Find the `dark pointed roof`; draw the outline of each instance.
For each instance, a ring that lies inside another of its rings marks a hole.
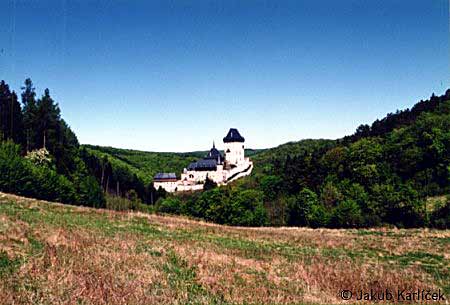
[[[223,138],[223,142],[225,143],[236,142],[245,142],[245,140],[240,134],[238,130],[234,128],[230,128],[230,129],[227,135]]]
[[[213,146],[204,159],[213,159],[217,161],[217,163],[222,163],[223,161],[223,157],[220,152],[220,151],[215,148],[215,144],[213,141]]]

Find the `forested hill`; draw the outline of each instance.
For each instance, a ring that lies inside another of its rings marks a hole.
[[[141,178],[145,184],[152,182],[153,176],[158,172],[175,172],[177,175],[192,162],[204,157],[209,151],[196,151],[180,153],[168,152],[154,152],[98,146],[85,144],[81,146],[88,152],[101,158],[107,157],[114,166],[127,168]],[[246,156],[252,156],[264,150],[245,149]]]
[[[291,215],[284,216],[288,224],[344,226],[365,225],[384,223],[412,226],[425,224],[429,220],[430,212],[436,210],[435,206],[426,205],[426,199],[435,196],[450,194],[450,89],[442,96],[432,95],[429,100],[419,102],[410,109],[388,114],[384,119],[377,120],[370,125],[361,125],[354,134],[334,142],[309,140],[285,145],[266,151],[255,158],[256,163],[261,160],[262,173],[253,178],[260,183],[273,200],[280,200],[281,205],[291,206]],[[442,207],[442,215],[448,214],[442,222],[449,224],[449,199],[446,207]],[[292,202],[283,202],[283,198],[287,200]]]
[[[361,125],[353,135],[335,141],[327,140],[305,140],[284,144],[254,155],[255,169],[252,175],[223,188],[209,190],[194,196],[169,198],[161,202],[160,209],[167,212],[187,214],[217,222],[236,225],[260,225],[266,223],[273,225],[290,225],[320,227],[354,227],[390,224],[398,226],[415,227],[428,225],[445,228],[450,226],[450,197],[445,198],[450,192],[450,89],[443,96],[433,96],[428,100],[419,102],[410,109],[390,114],[370,125]]]
[[[88,152],[102,158],[106,156],[115,167],[124,167],[135,173],[147,184],[151,182],[154,175],[158,172],[171,172],[180,173],[189,163],[194,161],[201,156],[202,158],[207,152],[178,153],[164,152],[151,152],[118,148],[89,145],[82,145]]]
[[[376,120],[371,124],[361,124],[356,130],[354,134],[336,140],[320,139],[306,139],[298,141],[289,142],[260,152],[253,159],[262,165],[269,163],[275,159],[281,159],[292,158],[299,155],[307,153],[314,153],[319,154],[339,145],[344,146],[363,138],[376,137],[384,137],[391,131],[414,124],[419,117],[424,113],[438,113],[443,110],[443,106],[450,98],[450,88],[444,95],[440,96],[432,95],[429,100],[421,100],[412,107],[404,110],[398,110],[394,113],[388,113],[385,117]]]

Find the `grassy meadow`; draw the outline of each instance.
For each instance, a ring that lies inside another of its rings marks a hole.
[[[245,228],[221,226],[185,218],[125,212],[118,212],[57,204],[0,193],[0,298],[3,304],[261,304],[352,303],[339,298],[339,290],[427,288],[444,290],[446,295],[450,295],[450,232],[426,229],[353,229],[343,230],[292,228]]]

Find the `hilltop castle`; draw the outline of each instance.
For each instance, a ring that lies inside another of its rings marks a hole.
[[[212,148],[204,158],[190,164],[181,174],[181,179],[177,179],[176,173],[159,173],[154,176],[154,186],[157,190],[160,186],[168,192],[187,191],[199,190],[203,189],[204,183],[207,177],[219,185],[224,185],[232,181],[250,174],[253,168],[253,164],[251,160],[245,157],[244,144],[245,140],[236,128],[231,128],[228,133],[223,139],[224,145],[224,155],[216,148],[214,142]]]

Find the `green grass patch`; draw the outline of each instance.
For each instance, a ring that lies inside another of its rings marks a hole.
[[[9,258],[6,252],[1,250],[0,255],[0,279],[8,276],[16,272],[20,265],[20,260],[17,258],[13,259]]]
[[[220,295],[213,295],[205,289],[202,285],[197,282],[196,268],[193,266],[189,266],[185,260],[181,258],[172,250],[167,253],[167,263],[163,265],[163,270],[166,274],[170,287],[179,293],[188,295],[185,304],[196,304],[203,303],[206,301],[210,304],[224,304],[224,297]]]

